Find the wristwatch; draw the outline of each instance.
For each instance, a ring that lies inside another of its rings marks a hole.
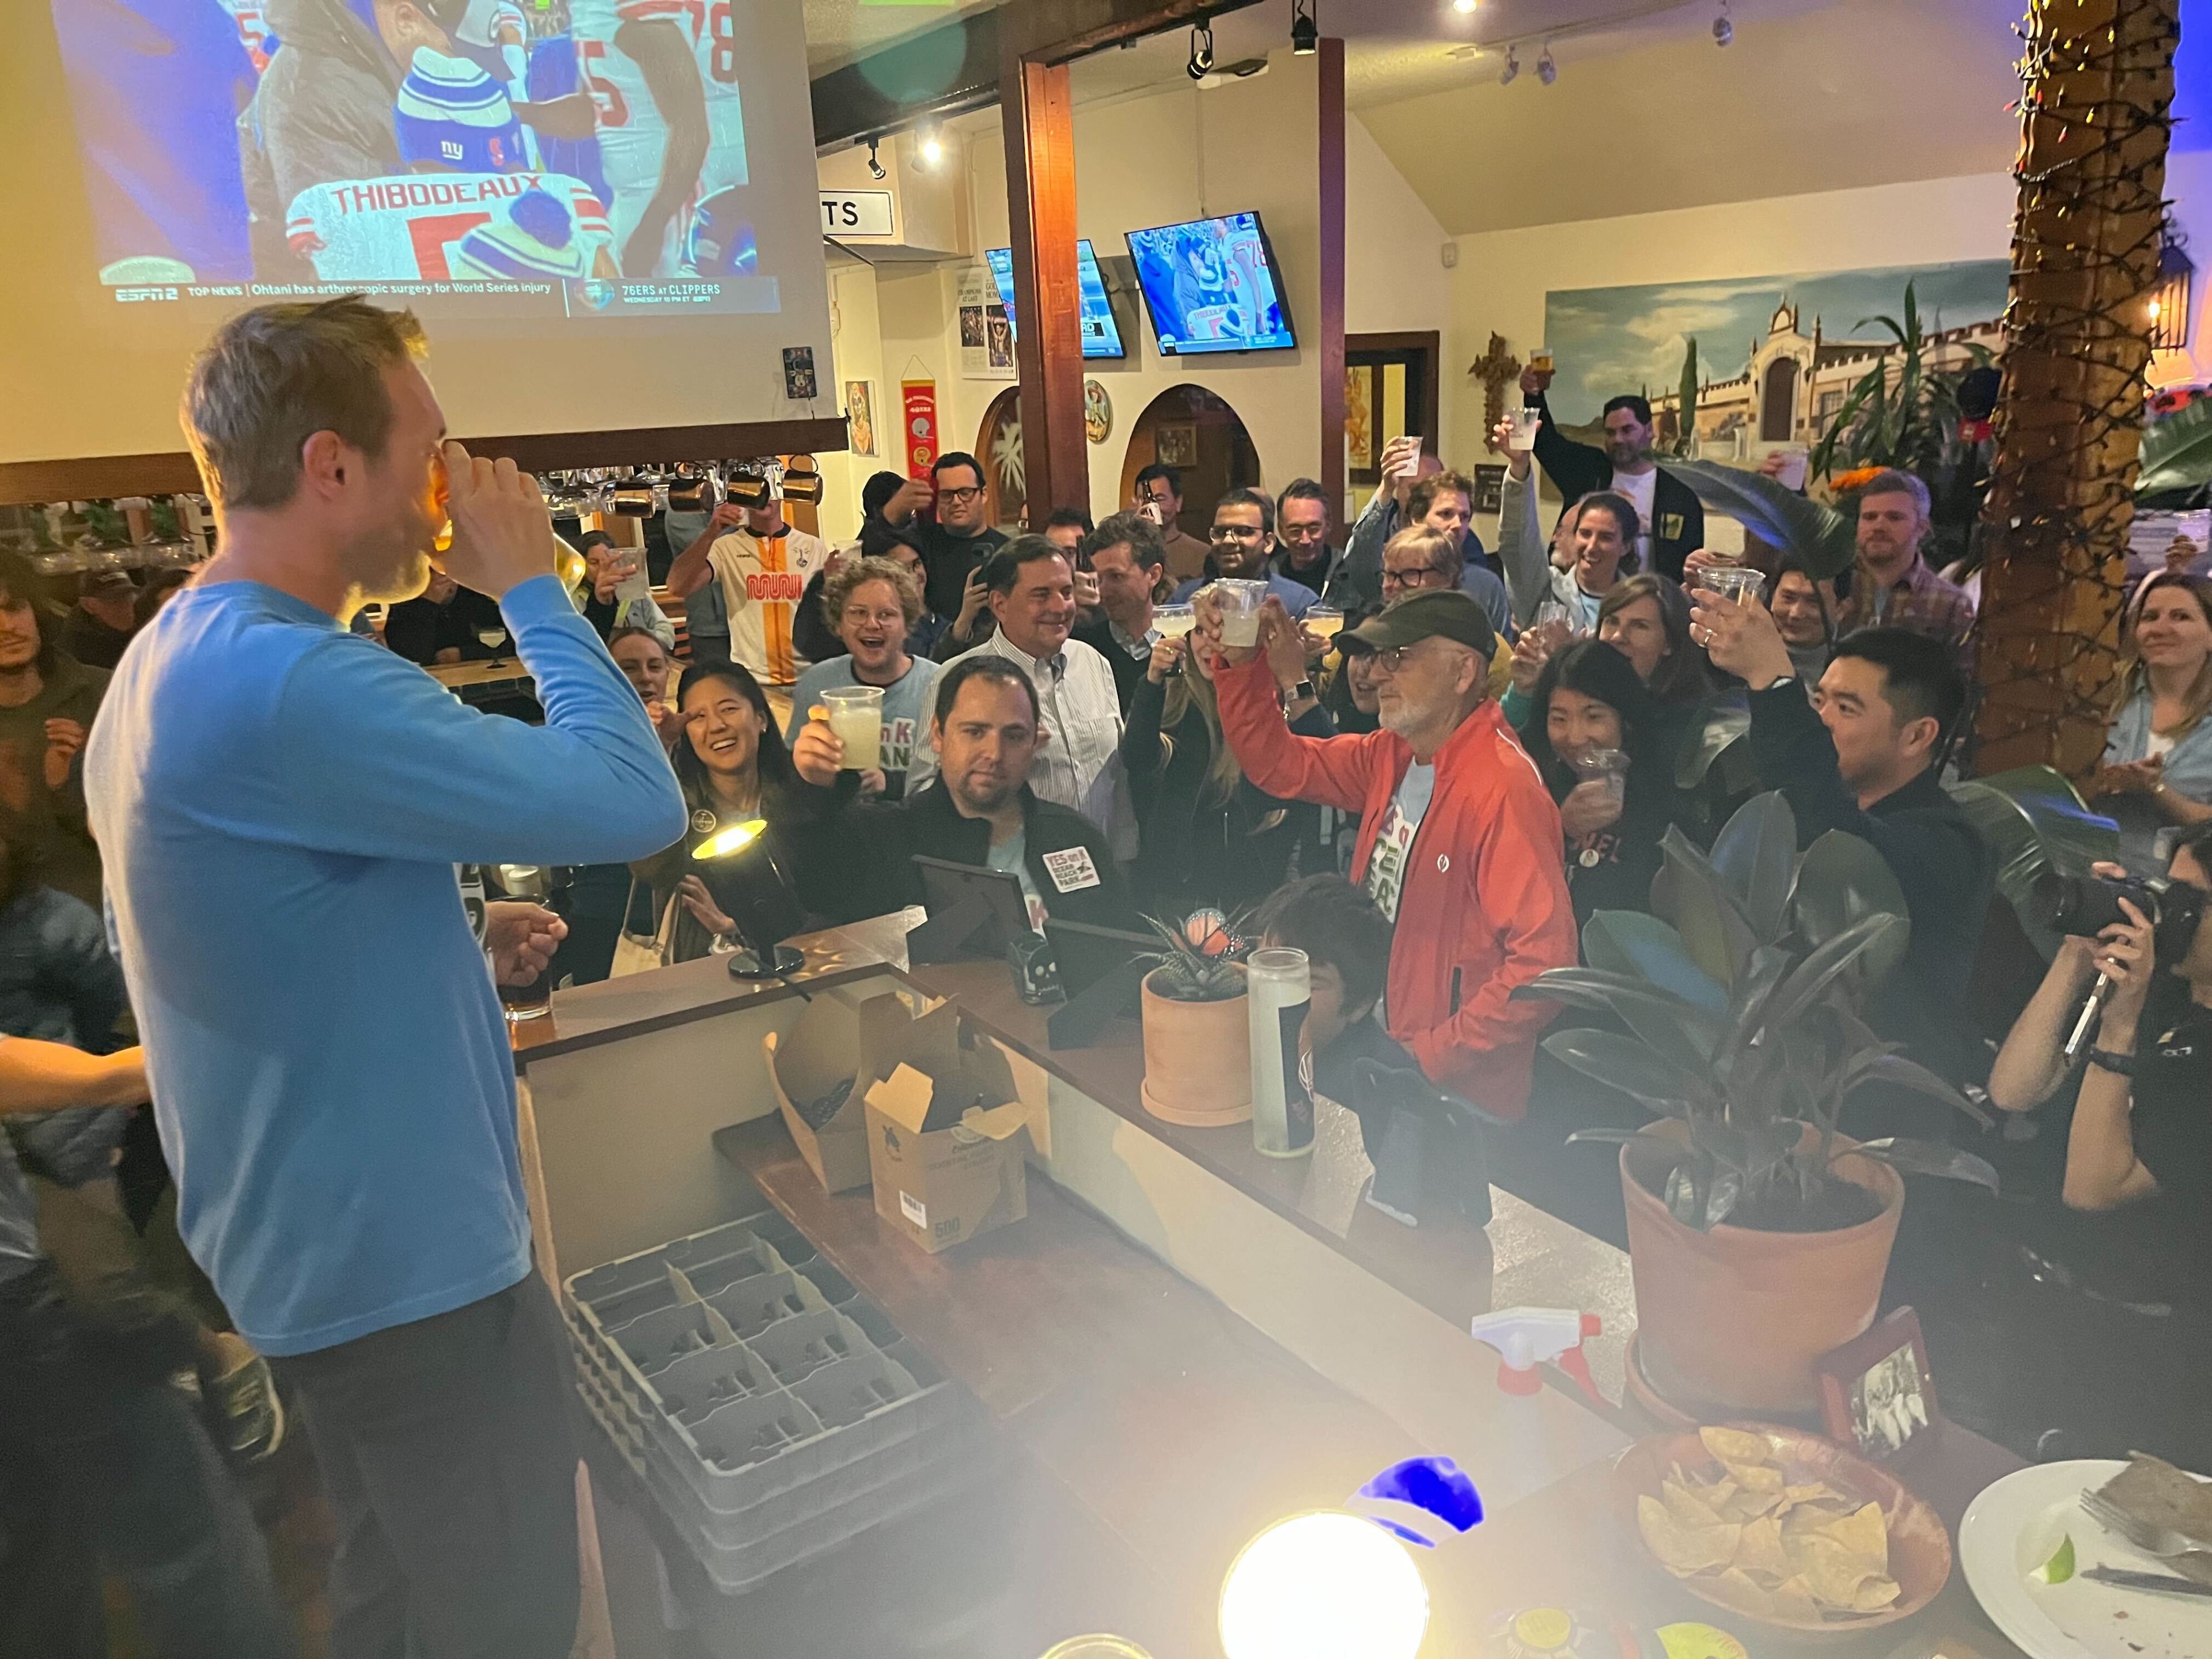
[[[2114,1074],[2132,1079],[2136,1075],[2137,1057],[2133,1054],[2124,1054],[2093,1046],[2088,1052],[2088,1062]]]
[[[1309,700],[1317,700],[1317,693],[1313,681],[1310,678],[1305,678],[1297,683],[1289,692],[1289,701],[1292,702]]]

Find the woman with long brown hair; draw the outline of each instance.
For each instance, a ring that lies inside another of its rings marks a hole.
[[[2176,571],[2153,576],[2141,589],[2124,644],[2103,761],[2088,792],[2096,805],[2120,823],[2122,861],[2136,875],[2159,874],[2164,871],[2166,832],[2212,821],[2212,584]]]

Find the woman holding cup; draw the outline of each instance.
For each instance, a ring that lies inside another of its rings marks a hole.
[[[1500,422],[1493,430],[1493,442],[1509,455],[1500,516],[1499,552],[1510,588],[1514,613],[1525,629],[1562,615],[1576,635],[1595,632],[1600,606],[1613,587],[1638,569],[1637,546],[1643,527],[1637,508],[1626,496],[1609,489],[1589,492],[1565,508],[1548,545],[1538,530],[1535,483],[1528,452],[1513,447],[1522,440],[1517,419]]]
[[[1569,645],[1546,663],[1531,699],[1534,709],[1523,741],[1560,811],[1569,885],[1578,924],[1597,909],[1649,909],[1650,884],[1662,863],[1660,842],[1674,814],[1671,768],[1649,693],[1625,655],[1601,642],[1585,639]]]

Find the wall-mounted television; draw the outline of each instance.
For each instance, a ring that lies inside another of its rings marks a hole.
[[[1164,356],[1291,349],[1297,343],[1282,296],[1271,247],[1257,214],[1243,213],[1127,232],[1126,236],[1160,350]]]
[[[1077,242],[1082,355],[1086,359],[1118,359],[1126,356],[1126,350],[1091,240],[1083,238]],[[1010,322],[1017,328],[1012,251],[1010,247],[988,249],[986,258]]]

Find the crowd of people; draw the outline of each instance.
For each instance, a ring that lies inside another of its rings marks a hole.
[[[0,1422],[0,1550],[43,1562],[37,1593],[0,1603],[0,1650],[90,1653],[99,1560],[125,1574],[148,1619],[228,1632],[226,1653],[282,1653],[264,1551],[227,1471],[274,1449],[290,1401],[302,1414],[341,1533],[332,1615],[349,1651],[467,1651],[492,1632],[553,1634],[576,1607],[562,1335],[531,1260],[496,980],[604,975],[622,933],[673,963],[927,902],[921,857],[1013,877],[1030,915],[1128,928],[1205,909],[1314,957],[1314,1086],[1356,1097],[1363,1065],[1419,1074],[1486,1125],[1504,1182],[1618,1194],[1611,1168],[1563,1148],[1573,1128],[1643,1115],[1570,1080],[1538,1048],[1558,1009],[1516,993],[1577,961],[1594,913],[1647,908],[1670,830],[1702,846],[1751,794],[1781,791],[1804,844],[1840,830],[1872,845],[1906,899],[1911,944],[1863,1012],[1879,1037],[2012,1114],[2064,1100],[2010,1227],[2087,1285],[2110,1395],[2069,1432],[2212,1461],[2157,1405],[2175,1356],[2202,1357],[2212,1008],[2212,938],[2142,913],[2063,948],[2026,1008],[1980,1012],[1996,858],[1944,785],[1968,769],[1972,601],[1926,566],[1926,488],[1885,471],[1857,494],[1857,561],[1832,578],[1772,550],[1762,599],[1721,592],[1696,497],[1652,455],[1650,411],[1633,396],[1607,404],[1602,450],[1559,432],[1533,376],[1534,455],[1510,454],[1499,520],[1478,526],[1470,478],[1401,443],[1343,542],[1319,484],[1228,489],[1190,535],[1181,476],[1149,465],[1126,509],[1009,535],[989,525],[981,464],[951,453],[924,478],[871,480],[857,545],[834,550],[763,499],[719,504],[671,554],[688,650],[629,550],[590,537],[577,589],[552,575],[552,522],[529,479],[446,443],[411,319],[348,301],[252,311],[225,327],[195,368],[185,412],[222,529],[217,555],[190,586],[130,594],[97,580],[63,613],[27,562],[0,558],[0,1366],[31,1404]],[[2134,594],[2106,755],[2088,793],[2123,825],[2121,872],[2212,891],[2212,586],[2169,569]],[[119,1184],[140,1259],[105,1299],[70,1294],[35,1195]],[[471,659],[499,629],[535,681],[526,720],[486,718],[406,665]],[[562,906],[463,902],[452,871],[506,850],[573,872]],[[878,754],[852,767],[824,693],[881,692]],[[2057,1059],[2061,1030],[2096,973],[2114,986],[2085,1073]],[[1909,1102],[1876,1098],[1845,1126],[1859,1135],[1948,1133]],[[1257,637],[1232,643],[1217,581],[1259,585]],[[692,853],[735,825],[758,826],[750,876]],[[185,1285],[161,1282],[163,1229],[196,1266]],[[380,642],[356,621],[365,600],[389,602]],[[427,551],[450,514],[453,546],[434,569]],[[1539,472],[1564,502],[1547,532]]]

